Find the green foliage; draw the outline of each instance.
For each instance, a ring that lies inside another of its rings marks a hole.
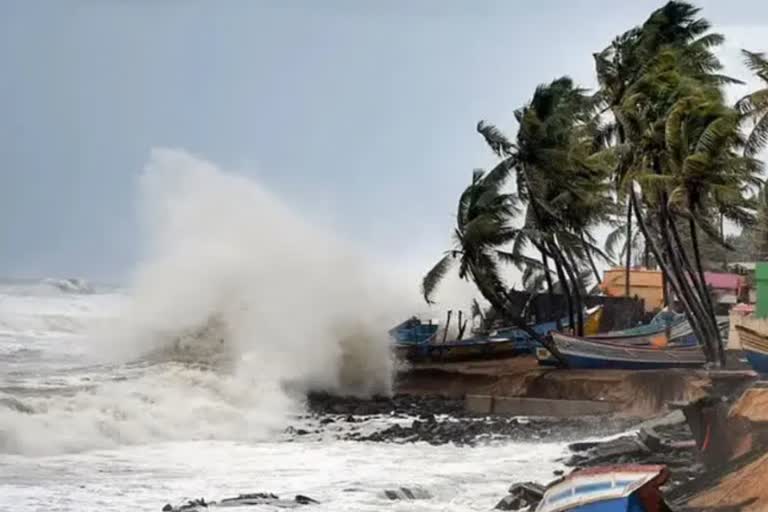
[[[576,302],[587,288],[586,276],[597,273],[595,261],[609,262],[634,255],[634,262],[660,266],[711,358],[718,358],[711,303],[702,284],[704,267],[715,268],[728,261],[728,249],[740,248],[741,254],[768,258],[768,198],[761,178],[764,163],[756,156],[768,142],[768,59],[761,53],[743,51],[746,64],[765,85],[729,106],[722,87],[739,81],[724,74],[715,50],[725,41],[692,4],[672,0],[650,14],[647,21],[617,36],[605,49],[593,55],[599,88],[593,95],[563,76],[536,88],[529,102],[513,113],[519,125],[515,137],[508,137],[488,121],[479,121],[477,129],[499,160],[489,172],[475,171],[471,185],[461,194],[457,211],[454,245],[424,278],[423,287],[426,300],[455,262],[460,277],[472,280],[497,310],[509,312],[501,268],[510,264],[521,270],[525,289],[536,291],[556,287],[573,295]],[[630,195],[642,230],[627,240],[627,206]],[[743,227],[742,236],[726,238],[721,227],[726,220]],[[613,226],[602,251],[593,235],[598,226]],[[700,231],[704,233],[712,243],[701,243]],[[643,194],[630,194],[636,184]]]

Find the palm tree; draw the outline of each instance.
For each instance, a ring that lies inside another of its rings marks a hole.
[[[514,215],[516,199],[512,194],[504,194],[500,190],[504,180],[496,180],[493,173],[486,175],[483,170],[474,170],[471,184],[466,188],[459,200],[454,238],[454,248],[450,249],[424,277],[422,287],[424,299],[429,303],[437,286],[454,263],[458,263],[460,278],[473,280],[481,293],[496,310],[503,311],[507,309],[505,294],[498,289],[502,282],[498,270],[498,261],[500,248],[511,240],[511,229],[508,225],[508,219]]]
[[[721,358],[725,358],[717,326],[714,309],[704,276],[698,233],[700,228],[715,243],[727,246],[722,234],[710,221],[715,211],[739,223],[752,223],[752,202],[744,196],[749,188],[761,184],[758,175],[761,170],[757,160],[741,155],[740,149],[742,137],[739,130],[741,119],[737,111],[725,105],[722,93],[718,88],[702,86],[677,101],[667,116],[665,126],[666,163],[673,178],[669,195],[670,212],[676,217],[686,219],[690,236],[690,246],[694,256],[696,279],[693,279],[708,311],[711,324],[718,336],[718,348]],[[676,226],[672,224],[686,269],[692,274],[691,264],[686,255],[685,245],[681,240]]]
[[[594,103],[584,90],[574,85],[571,79],[564,77],[537,88],[530,103],[514,112],[520,127],[514,144],[491,124],[481,121],[477,129],[485,138],[491,148],[501,159],[499,166],[515,171],[517,192],[526,209],[523,226],[515,233],[511,254],[518,257],[530,243],[541,255],[543,268],[547,269],[549,259],[553,262],[560,285],[566,296],[571,324],[580,335],[583,331],[583,296],[586,292],[581,275],[584,267],[589,268],[600,281],[594,258],[609,259],[598,246],[589,231],[607,218],[611,202],[608,196],[608,171],[611,167],[595,149],[596,127],[592,124]],[[553,288],[549,272],[544,272],[549,291]]]
[[[712,50],[724,40],[721,35],[710,32],[710,23],[698,16],[699,10],[687,3],[674,1],[653,12],[644,24],[627,32],[595,58],[601,87],[600,96],[616,123],[616,140],[613,145],[618,161],[615,176],[617,198],[630,191],[629,209],[633,210],[648,247],[662,270],[665,279],[673,289],[698,337],[706,347],[710,360],[721,360],[719,338],[701,268],[697,229],[712,235],[710,216],[713,208],[731,209],[723,197],[741,195],[748,179],[750,162],[735,160],[734,149],[738,144],[734,128],[738,123],[738,116],[725,112],[720,86],[738,81],[721,74],[722,66]],[[687,255],[678,226],[680,219],[687,219],[697,261],[696,270]],[[730,213],[744,220],[750,216],[741,203]],[[709,113],[696,108],[703,100],[710,108]],[[701,189],[701,182],[709,183],[717,175],[712,187]],[[645,192],[641,195],[628,185],[633,183]],[[631,216],[627,216],[626,228],[631,232]],[[726,163],[733,166],[732,172],[721,169]],[[734,172],[739,165],[744,172]],[[632,261],[627,253],[627,265]]]
[[[665,50],[676,49],[678,53],[678,65],[685,74],[704,82],[717,84],[728,83],[738,83],[738,81],[720,74],[722,65],[712,52],[712,48],[722,43],[722,35],[708,32],[711,26],[707,20],[698,17],[699,9],[685,2],[671,1],[652,13],[646,22],[640,27],[635,27],[618,37],[603,51],[594,55],[598,80],[600,88],[596,96],[603,106],[603,112],[609,111],[612,115],[612,122],[608,123],[606,133],[615,140],[617,146],[622,147],[627,143],[629,127],[622,107],[631,89],[654,64],[659,55]],[[636,154],[626,150],[622,152],[615,176],[617,195],[621,200],[626,195],[627,185],[634,178],[626,176],[628,169],[632,167]],[[625,295],[630,293],[630,271],[633,244],[628,244],[626,248]],[[632,240],[632,201],[626,201],[625,240]]]
[[[536,267],[538,262],[522,254],[513,254],[502,249],[515,238],[517,230],[508,223],[518,211],[516,195],[502,192],[509,171],[503,167],[498,166],[486,175],[482,170],[474,170],[471,183],[462,194],[458,204],[454,240],[454,244],[424,277],[422,283],[422,290],[425,301],[432,303],[432,297],[438,285],[452,267],[457,266],[460,279],[471,280],[496,312],[545,346],[558,358],[560,353],[548,340],[543,339],[532,329],[522,317],[522,304],[517,304],[509,299],[508,289],[501,275],[499,265],[501,261]]]

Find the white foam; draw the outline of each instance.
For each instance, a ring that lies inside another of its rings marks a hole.
[[[113,364],[138,360],[162,363],[117,383],[94,378],[100,385],[71,396],[25,396],[22,402],[36,412],[31,414],[0,408],[0,451],[37,454],[56,453],[158,441],[200,439],[244,440],[265,437],[297,406],[285,390],[329,390],[358,394],[387,393],[391,390],[393,369],[388,328],[411,312],[419,297],[401,294],[397,280],[368,266],[365,258],[346,243],[302,218],[253,180],[223,172],[214,165],[180,151],[155,150],[140,183],[141,211],[146,231],[145,256],[136,273],[129,300],[114,311],[121,315],[92,332],[88,361],[96,357],[118,376]],[[92,296],[70,294],[60,306],[76,319]],[[18,299],[15,320],[20,321],[25,306],[40,305],[39,298]],[[15,325],[14,329],[41,335],[29,326]],[[47,297],[49,308],[56,298]]]
[[[480,447],[431,446],[421,443],[403,445],[329,441],[282,443],[268,442],[248,445],[224,442],[167,443],[108,451],[34,459],[10,456],[0,462],[0,505],[26,510],[44,509],[54,503],[66,510],[92,511],[159,510],[166,502],[177,503],[184,497],[214,499],[234,496],[240,493],[265,491],[289,498],[296,494],[305,494],[321,501],[311,511],[445,511],[490,510],[504,496],[511,482],[532,480],[546,483],[552,479],[552,470],[559,466],[554,461],[565,450],[562,444],[514,443]],[[402,486],[423,488],[432,495],[432,499],[401,502],[388,501],[382,494],[385,489],[395,489]]]

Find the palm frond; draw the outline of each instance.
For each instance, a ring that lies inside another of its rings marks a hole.
[[[435,303],[431,299],[431,298],[438,285],[443,279],[450,268],[454,261],[453,255],[449,253],[439,260],[432,269],[429,270],[422,280],[422,294],[425,301],[429,304]]]
[[[480,120],[477,125],[477,131],[482,135],[493,152],[499,157],[503,157],[511,155],[515,145],[495,126],[483,120]]]
[[[612,256],[616,256],[616,250],[621,240],[624,240],[626,237],[626,225],[621,224],[615,228],[607,235],[605,243],[605,249],[606,253]]]
[[[744,154],[751,157],[759,153],[762,148],[768,144],[768,111],[762,118],[760,118],[751,131],[744,146]]]

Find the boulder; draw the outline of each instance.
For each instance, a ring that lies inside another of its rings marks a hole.
[[[402,487],[392,490],[384,490],[384,496],[390,500],[412,500],[431,499],[432,497],[430,493],[422,488],[414,487],[409,488],[407,487]]]
[[[309,497],[302,495],[296,495],[293,500],[281,499],[277,495],[270,493],[249,493],[247,494],[241,494],[236,497],[223,499],[218,502],[206,502],[204,499],[190,500],[183,504],[176,507],[166,504],[162,509],[163,512],[197,512],[208,511],[214,508],[221,508],[268,505],[279,508],[295,508],[303,505],[318,504],[319,502]]]
[[[543,497],[545,487],[539,484],[531,482],[513,484],[509,489],[509,494],[500,501],[494,508],[498,510],[515,511],[530,511],[534,510]]]

